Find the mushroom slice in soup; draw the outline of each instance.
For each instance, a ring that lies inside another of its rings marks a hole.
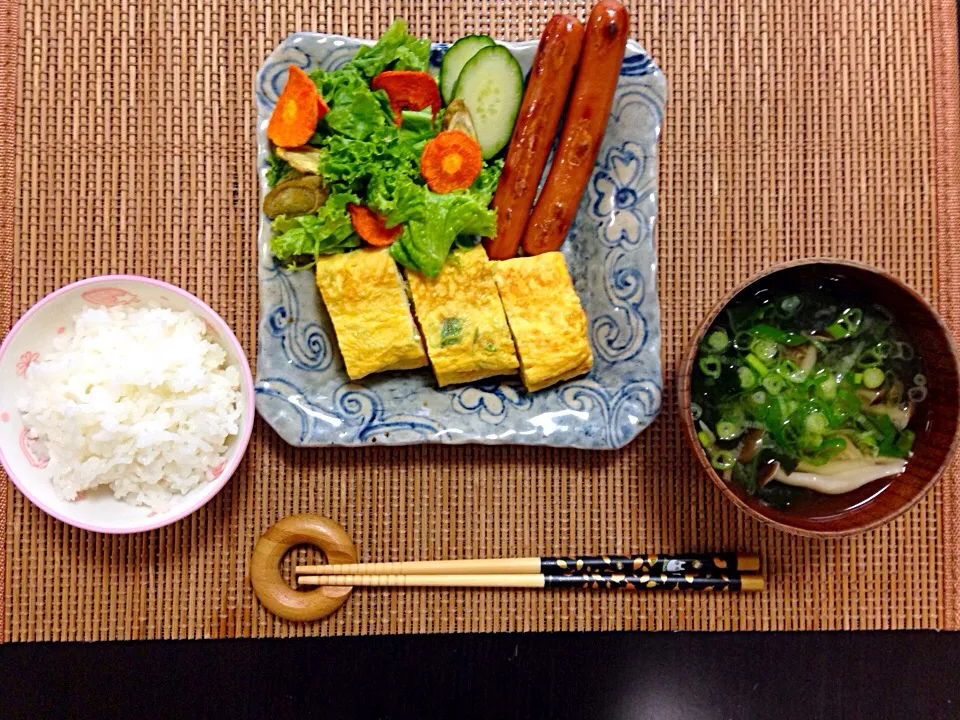
[[[783,484],[806,488],[824,494],[842,494],[856,489],[866,484],[882,478],[901,474],[906,466],[906,461],[892,458],[877,458],[868,460],[852,461],[841,461],[824,465],[815,472],[797,471],[788,474],[779,469],[774,478]]]

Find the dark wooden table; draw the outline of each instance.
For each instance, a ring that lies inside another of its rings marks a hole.
[[[0,648],[0,718],[16,718],[270,718],[546,718],[569,717],[680,719],[715,718],[846,718],[960,718],[960,634],[926,632],[872,633],[656,633],[417,636],[291,640],[9,645]]]

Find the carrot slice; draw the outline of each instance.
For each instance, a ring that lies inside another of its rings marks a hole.
[[[398,225],[391,228],[386,228],[384,218],[365,207],[351,203],[347,207],[354,229],[361,238],[369,244],[378,247],[385,247],[391,245],[402,232],[402,226]]]
[[[277,146],[287,148],[297,147],[306,143],[315,131],[318,120],[326,113],[328,107],[319,94],[313,82],[305,72],[294,64],[288,67],[287,81],[270,118],[267,131],[268,138]]]
[[[435,117],[442,106],[438,87],[435,79],[428,72],[412,71],[384,71],[375,76],[371,83],[371,87],[374,91],[382,89],[386,91],[395,119],[396,126],[400,126],[402,121],[401,110],[421,110],[430,106]]]
[[[431,190],[441,194],[470,187],[482,170],[482,151],[476,140],[459,130],[451,130],[439,133],[425,145],[421,158],[421,173]]]

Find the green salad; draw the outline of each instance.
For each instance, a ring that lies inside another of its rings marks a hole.
[[[425,145],[445,129],[444,117],[451,109],[440,106],[401,110],[386,89],[373,89],[382,74],[423,80],[429,69],[430,41],[408,35],[404,21],[397,19],[375,45],[361,48],[352,60],[333,72],[316,70],[309,74],[323,108],[306,143],[296,147],[275,147],[269,159],[268,182],[274,189],[263,206],[272,223],[271,252],[282,262],[297,269],[311,266],[317,257],[358,248],[363,240],[352,223],[351,208],[361,207],[373,213],[382,226],[396,231],[388,244],[394,260],[429,277],[437,276],[454,244],[471,245],[496,233],[497,212],[489,208],[502,168],[502,160],[480,159],[478,144],[476,162],[478,173],[467,180],[468,186],[435,193],[424,178],[421,166]]]

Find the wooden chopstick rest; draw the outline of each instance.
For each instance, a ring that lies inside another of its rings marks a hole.
[[[344,528],[333,520],[318,515],[302,514],[284,518],[267,530],[256,543],[251,561],[250,572],[254,591],[261,603],[272,613],[282,618],[296,621],[315,620],[328,616],[340,608],[352,591],[351,587],[324,586],[307,592],[291,588],[280,573],[280,564],[284,556],[297,545],[313,545],[322,550],[328,561],[335,564],[356,563],[358,558],[354,544]]]

